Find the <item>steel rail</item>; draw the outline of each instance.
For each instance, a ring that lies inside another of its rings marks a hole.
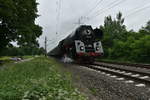
[[[129,69],[122,68],[120,67],[121,68],[109,65],[99,64],[94,63],[96,64],[92,64],[94,65],[108,68],[117,70],[129,72],[133,73],[138,74],[149,76],[150,76],[150,73],[138,71],[133,70]]]
[[[99,62],[95,62],[98,63],[102,63],[100,62],[105,63],[112,64],[123,65],[133,67],[145,68],[150,69],[150,64],[141,64],[133,63],[129,63],[115,62],[105,61],[101,61]]]
[[[114,71],[116,70],[106,69],[101,67],[97,67],[94,65],[88,65],[84,66],[94,70],[99,71],[100,71],[112,74],[117,76],[122,77],[129,79],[134,80],[138,82],[143,83],[149,86],[150,86],[150,80],[139,78],[141,77],[134,77],[130,75],[125,74]]]

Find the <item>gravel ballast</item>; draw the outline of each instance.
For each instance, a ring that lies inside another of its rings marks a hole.
[[[139,87],[135,86],[136,84],[140,84],[138,83],[125,83],[126,79],[124,80],[117,80],[117,78],[113,78],[108,75],[104,74],[101,73],[103,72],[98,72],[87,68],[79,65],[73,64],[65,64],[64,69],[72,73],[73,79],[75,83],[80,89],[83,92],[88,95],[89,99],[90,100],[150,100],[150,87],[146,86],[144,87]]]

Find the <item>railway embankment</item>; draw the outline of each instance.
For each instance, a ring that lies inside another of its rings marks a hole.
[[[63,73],[60,70],[60,66],[63,66],[54,60],[54,59],[42,57],[36,57],[36,58],[26,61],[18,63],[13,63],[8,65],[10,66],[8,68],[6,64],[5,67],[0,70],[0,81],[1,79],[0,86],[0,100],[68,100],[66,99],[73,100],[86,100],[86,97],[82,95],[81,94],[73,85],[69,74]]]
[[[82,88],[83,87],[90,91],[90,92],[96,99],[97,100],[149,100],[150,98],[150,88],[148,85],[144,85],[133,79],[133,81],[131,78],[129,79],[125,77],[121,76],[113,75],[113,74],[101,71],[97,71],[90,68],[88,68],[84,66],[73,64],[67,64],[66,67],[72,74],[76,84],[78,84],[77,86]],[[133,74],[135,73],[130,73]],[[124,74],[126,74],[125,72]],[[86,91],[85,92],[86,94]]]

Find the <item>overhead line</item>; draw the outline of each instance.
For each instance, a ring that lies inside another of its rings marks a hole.
[[[119,1],[117,0],[116,0],[112,2],[107,5],[107,6],[111,6],[117,3]],[[104,9],[108,9],[105,7],[101,9],[94,13],[96,14],[100,12],[106,10]]]
[[[92,20],[94,18],[100,15],[108,10],[111,9],[119,5],[120,4],[127,0],[122,0],[117,3],[115,3],[116,1],[118,1],[118,0],[115,0],[114,3],[113,3],[114,5],[111,6],[112,6],[104,10],[103,8],[102,11],[99,10],[98,12],[100,12],[94,16],[92,16],[89,20]],[[114,3],[115,3],[115,4]]]
[[[68,35],[69,32],[77,26],[77,25],[69,29],[69,31],[65,32],[67,34],[61,34],[55,38],[51,39],[50,41],[55,44],[57,42],[59,42],[57,40],[62,38],[67,35]],[[49,44],[50,44],[50,43],[49,42]]]
[[[87,16],[91,14],[95,9],[95,8],[99,7],[97,6],[101,4],[103,0],[100,0],[93,8],[89,10]]]
[[[128,17],[134,14],[144,10],[150,7],[150,5],[143,7],[139,9],[138,9],[135,11],[125,16],[126,17]]]
[[[56,6],[57,6],[56,10],[58,14],[57,13],[56,22],[56,35],[58,33],[59,29],[60,22],[61,10],[61,0],[57,0],[59,1],[56,1]]]

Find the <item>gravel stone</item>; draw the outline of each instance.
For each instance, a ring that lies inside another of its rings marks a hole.
[[[123,79],[125,80],[117,80],[118,77],[114,78],[115,77],[109,77],[113,75],[107,76],[106,74],[102,74],[102,72],[98,72],[87,68],[79,65],[73,64],[64,64],[64,68],[63,69],[72,73],[72,76],[75,83],[73,84],[79,84],[77,85],[80,89],[82,86],[82,92],[88,93],[88,96],[91,92],[91,96],[89,96],[89,100],[150,100],[150,87],[147,86],[143,87],[139,87],[135,86],[137,82],[131,83],[127,83],[125,82],[129,80]],[[137,84],[141,84],[139,83],[137,83]],[[88,91],[90,92],[87,92]]]

